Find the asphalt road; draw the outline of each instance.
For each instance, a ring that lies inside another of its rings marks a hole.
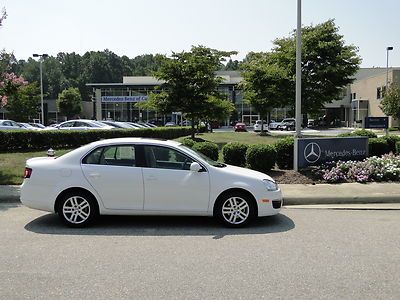
[[[26,298],[57,299],[83,298],[96,299],[261,299],[292,298],[303,299],[400,299],[400,211],[354,211],[295,209],[283,209],[280,215],[259,220],[251,227],[239,230],[222,228],[210,218],[128,217],[103,217],[96,226],[86,229],[70,229],[62,226],[56,216],[32,210],[13,204],[0,204],[0,299],[22,299]]]

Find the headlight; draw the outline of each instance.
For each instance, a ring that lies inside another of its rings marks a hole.
[[[265,179],[263,181],[268,191],[274,191],[278,190],[278,186],[276,182],[271,180]]]

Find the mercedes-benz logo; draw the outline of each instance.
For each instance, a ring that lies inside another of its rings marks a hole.
[[[304,152],[304,157],[306,161],[310,163],[314,163],[319,160],[319,159],[321,155],[321,151],[320,147],[317,143],[311,142],[305,147]]]

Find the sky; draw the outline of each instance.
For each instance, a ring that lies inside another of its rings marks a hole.
[[[288,36],[296,26],[297,0],[130,0],[63,0],[0,0],[0,8],[5,7],[8,16],[0,30],[0,48],[14,53],[17,59],[28,59],[34,53],[46,53],[54,56],[60,52],[75,52],[83,55],[86,51],[100,51],[108,49],[121,56],[125,55],[132,58],[138,55],[159,53],[169,55],[173,51],[189,50],[192,45],[202,45],[220,50],[234,50],[240,53],[232,58],[242,60],[249,51],[270,51],[274,39]],[[386,67],[386,46],[395,47],[389,54],[389,66],[400,66],[400,0],[302,0],[302,25],[315,25],[330,19],[335,19],[336,25],[340,27],[339,33],[343,35],[346,44],[353,44],[359,48],[359,55],[363,58],[361,67]]]

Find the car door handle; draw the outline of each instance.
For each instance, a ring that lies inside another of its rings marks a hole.
[[[157,177],[155,176],[149,176],[145,179],[148,181],[156,181],[157,179]]]
[[[94,178],[99,178],[100,176],[100,174],[98,173],[91,173],[90,172],[89,177]]]

